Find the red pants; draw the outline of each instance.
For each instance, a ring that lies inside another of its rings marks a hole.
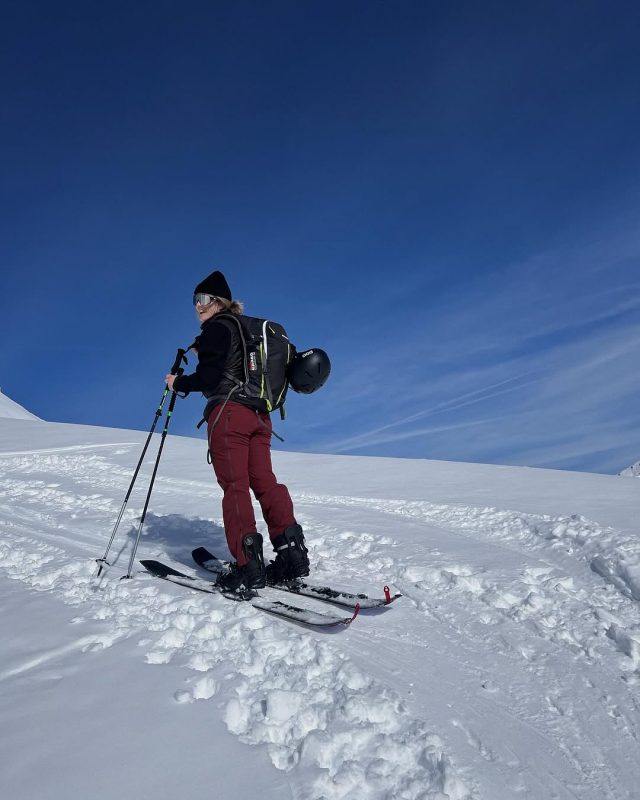
[[[225,532],[229,549],[234,559],[241,567],[247,560],[242,549],[242,540],[245,535],[256,532],[256,522],[250,494],[250,488],[259,502],[271,539],[275,538],[295,522],[292,501],[286,486],[278,483],[273,471],[271,461],[271,420],[267,414],[260,415],[248,407],[228,401],[215,427],[212,427],[220,408],[220,404],[212,410],[208,419],[208,437],[212,463],[218,482],[224,493],[222,504]]]

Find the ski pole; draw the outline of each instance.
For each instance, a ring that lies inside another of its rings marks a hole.
[[[135,557],[138,547],[144,523],[150,500],[153,487],[161,456],[168,430],[169,425],[175,404],[177,394],[174,392],[171,397],[164,427],[162,432],[161,439],[147,495],[132,552],[130,557],[127,574],[121,577],[124,579],[130,579]],[[176,374],[180,374],[183,372],[180,368]]]
[[[122,505],[114,526],[112,533],[103,557],[95,560],[99,564],[96,578],[100,576],[105,566],[110,566],[107,559],[123,516],[142,464],[156,426],[159,419],[162,414],[163,408],[166,398],[169,393],[169,388],[166,386],[155,414],[154,420],[145,443]],[[185,350],[179,347],[174,364],[171,369],[171,374],[178,374],[182,360],[186,363]]]

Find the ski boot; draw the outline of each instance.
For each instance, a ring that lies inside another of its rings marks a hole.
[[[292,581],[309,575],[309,558],[301,525],[295,524],[290,526],[279,536],[271,541],[276,552],[276,559],[266,566],[266,576],[267,584],[273,584]]]
[[[229,572],[219,574],[215,583],[224,590],[235,592],[239,590],[241,586],[248,590],[264,588],[266,584],[265,573],[265,567],[263,555],[263,539],[260,533],[252,533],[244,536],[242,544],[243,551],[248,560],[246,564],[239,566],[235,563],[231,564]]]

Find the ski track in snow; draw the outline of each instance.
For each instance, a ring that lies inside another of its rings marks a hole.
[[[434,732],[428,708],[417,715],[390,671],[387,683],[370,675],[358,653],[358,623],[340,638],[306,632],[242,605],[172,589],[147,576],[123,583],[112,576],[96,582],[94,560],[109,533],[133,472],[113,459],[129,451],[123,444],[93,452],[92,447],[0,454],[0,566],[8,576],[79,607],[82,617],[106,621],[103,635],[78,639],[77,650],[96,650],[135,635],[148,664],[180,663],[185,668],[185,686],[175,688],[177,704],[217,698],[228,730],[248,744],[266,746],[273,765],[294,775],[300,767],[315,778],[295,787],[295,796],[307,800],[350,798],[460,799],[481,796],[472,772],[450,757],[450,743],[461,741],[498,774],[515,797],[597,798],[629,799],[618,775],[634,773],[640,741],[638,687],[640,680],[640,545],[636,540],[579,516],[552,517],[491,508],[299,493],[294,496],[299,521],[308,532],[315,582],[376,587],[389,582],[402,592],[413,631],[442,652],[456,655],[463,695],[475,680],[514,726],[513,742],[506,748],[504,735],[492,739],[480,722],[450,714],[449,729]],[[173,508],[177,497],[187,494],[199,509],[216,508],[218,488],[212,483],[159,477],[153,497]],[[559,778],[535,785],[535,771],[518,739],[520,728],[536,738]],[[393,608],[370,628],[377,643],[390,649],[407,635]],[[420,551],[402,546],[401,530],[407,525],[424,531],[424,546]],[[131,506],[121,525],[120,540],[142,511]],[[205,533],[211,521],[190,518],[191,529]],[[185,517],[158,517],[167,528],[185,523]],[[601,740],[606,729],[618,744]],[[502,557],[487,561],[488,548]]]
[[[615,777],[634,763],[640,741],[640,706],[636,690],[639,676],[640,630],[633,586],[616,578],[634,574],[628,565],[638,563],[639,544],[613,530],[604,530],[582,517],[552,518],[491,509],[351,498],[304,497],[304,501],[311,505],[337,504],[347,508],[365,508],[441,526],[450,540],[461,536],[495,543],[500,551],[497,565],[507,556],[535,555],[538,562],[517,571],[451,560],[451,554],[432,549],[403,558],[382,556],[374,559],[358,530],[341,536],[358,542],[355,556],[380,573],[393,577],[395,585],[427,616],[440,622],[440,633],[468,664],[479,664],[479,654],[501,646],[500,660],[510,662],[507,675],[521,674],[524,679],[505,687],[494,671],[483,685],[491,692],[508,692],[510,705],[518,718],[536,722],[536,729],[552,740],[588,786],[599,787],[595,797],[626,798]],[[480,755],[490,761],[507,763],[512,753],[500,757],[463,723],[456,721]],[[583,683],[589,699],[584,707],[570,700],[578,680]],[[619,757],[611,758],[611,740],[602,741],[602,730],[607,727],[621,744]],[[570,576],[565,569],[576,555],[586,567]],[[595,571],[591,558],[616,567]],[[543,686],[546,709],[539,706],[539,688]],[[574,664],[582,662],[589,673],[576,673]],[[575,796],[586,796],[582,788]]]
[[[59,453],[1,457],[5,478],[1,479],[0,565],[8,576],[41,591],[51,591],[68,603],[81,607],[83,616],[108,622],[108,632],[95,637],[81,637],[73,647],[87,651],[111,646],[124,637],[138,636],[147,663],[155,665],[178,661],[196,675],[185,679],[186,688],[176,689],[175,700],[179,703],[207,700],[221,693],[225,697],[223,715],[229,731],[248,744],[266,746],[274,767],[292,772],[299,764],[316,777],[296,790],[302,800],[322,798],[451,798],[459,800],[473,796],[454,770],[440,740],[421,720],[412,718],[399,696],[376,682],[329,643],[264,615],[248,606],[177,590],[169,593],[153,577],[124,582],[107,578],[95,580],[95,561],[70,559],[67,551],[58,545],[61,514],[74,521],[86,513],[103,522],[120,508],[117,500],[95,493],[74,493],[68,483],[119,490],[130,478],[129,471],[118,471],[102,456],[66,456]],[[60,653],[56,650],[0,675],[0,680],[21,673]],[[64,477],[64,487],[50,479],[52,474]],[[40,513],[43,504],[52,512]]]
[[[332,497],[302,495],[297,499],[308,504],[324,505],[328,502],[335,506],[366,509],[444,526],[453,532],[481,533],[485,537],[511,545],[516,540],[531,548],[557,549],[587,562],[591,569],[603,577],[627,597],[640,601],[640,548],[637,538],[625,536],[612,529],[606,529],[578,515],[555,517],[520,513],[489,508],[435,504],[424,502],[403,502],[391,500],[376,500],[368,498]]]
[[[318,773],[314,782],[296,795],[310,800],[321,797],[420,798],[449,796],[460,800],[471,795],[454,774],[439,738],[428,731],[424,723],[411,717],[398,696],[379,685],[328,644],[291,629],[242,603],[231,604],[191,594],[164,592],[153,578],[133,582],[95,581],[95,563],[84,561],[69,564],[66,552],[29,538],[6,536],[0,544],[0,563],[8,575],[42,591],[53,591],[69,604],[80,606],[85,616],[109,622],[109,633],[79,639],[74,647],[86,651],[112,646],[121,638],[137,635],[147,663],[157,665],[176,660],[197,675],[185,680],[186,688],[176,689],[175,698],[179,704],[214,697],[224,685],[225,705],[224,716],[228,729],[246,743],[266,746],[275,768],[292,771],[299,763]],[[0,680],[43,662],[42,656],[0,676]]]

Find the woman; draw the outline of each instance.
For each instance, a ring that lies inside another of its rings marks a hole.
[[[192,346],[198,357],[198,365],[193,375],[166,375],[166,383],[172,391],[186,395],[200,390],[208,400],[204,414],[208,427],[208,440],[214,471],[224,494],[222,503],[225,532],[230,552],[235,560],[229,573],[220,574],[216,582],[226,590],[262,588],[268,583],[294,580],[309,574],[309,562],[302,529],[295,521],[292,501],[287,487],[276,480],[271,463],[271,421],[269,416],[231,398],[243,374],[244,350],[237,326],[233,320],[220,315],[242,314],[243,305],[233,299],[228,283],[221,272],[215,271],[195,287],[194,303],[202,331]],[[250,490],[259,502],[276,555],[275,560],[265,568],[262,536],[257,531]]]

